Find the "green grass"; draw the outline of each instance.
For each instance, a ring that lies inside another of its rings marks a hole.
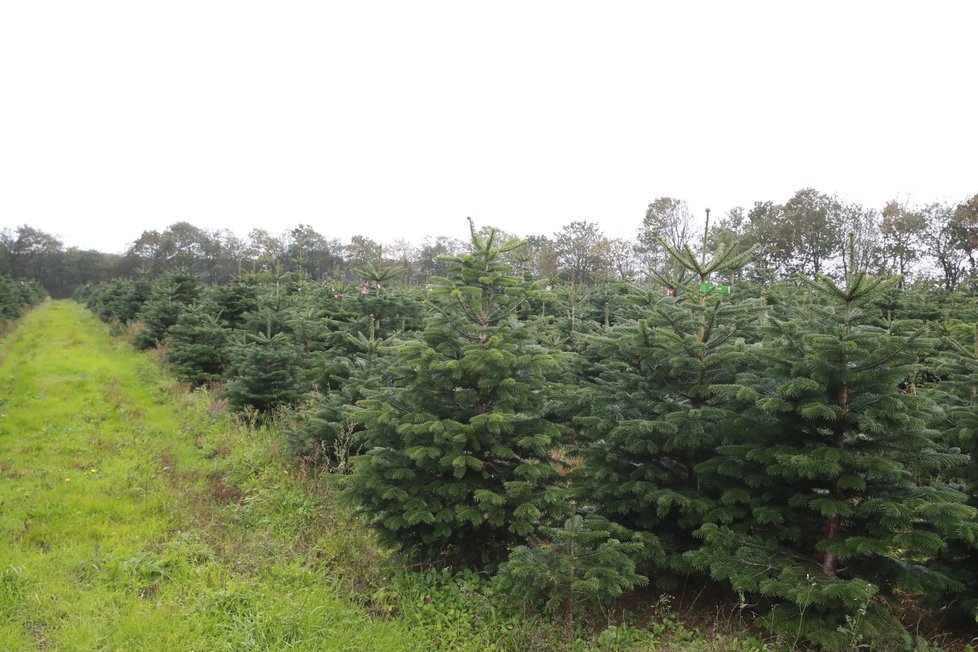
[[[377,547],[370,533],[337,506],[330,477],[305,472],[281,455],[275,431],[250,428],[230,418],[208,392],[186,392],[173,382],[150,355],[136,353],[77,303],[49,301],[26,315],[0,342],[0,650],[337,650],[764,649],[751,638],[699,634],[666,617],[642,630],[622,624],[599,631],[582,630],[570,641],[560,626],[529,616],[497,599],[488,581],[473,575],[407,571]]]

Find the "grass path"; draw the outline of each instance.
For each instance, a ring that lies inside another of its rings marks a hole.
[[[268,441],[230,421],[209,408],[206,395],[180,393],[149,357],[134,352],[81,307],[69,302],[48,302],[26,315],[0,342],[0,650],[87,650],[408,649],[422,646],[415,628],[401,618],[380,618],[343,595],[342,582],[368,581],[379,572],[360,534],[338,522],[315,492],[301,491],[294,482],[277,483],[275,476],[289,472],[268,457]],[[336,535],[323,538],[309,535],[332,527]]]

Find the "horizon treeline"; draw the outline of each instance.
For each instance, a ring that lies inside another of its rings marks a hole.
[[[761,283],[822,274],[840,279],[853,265],[877,275],[901,275],[904,283],[927,284],[949,291],[970,288],[978,277],[978,194],[957,203],[935,202],[914,204],[892,200],[880,208],[867,207],[806,187],[784,202],[758,201],[750,208],[735,208],[720,216],[708,217],[707,253],[712,253],[738,240],[741,247],[753,250],[752,259],[737,275],[745,280]],[[384,243],[358,234],[345,243],[304,223],[275,235],[266,229],[253,229],[244,238],[228,229],[207,230],[179,220],[162,231],[146,230],[121,255],[66,246],[58,237],[27,225],[0,230],[0,274],[41,283],[53,297],[70,297],[78,287],[115,278],[155,277],[179,269],[195,272],[206,284],[224,284],[242,273],[268,269],[302,273],[313,280],[352,283],[367,264],[402,268],[398,284],[422,284],[446,271],[440,257],[458,255],[469,243],[448,236],[428,236],[417,245],[402,239]],[[633,238],[606,237],[598,221],[574,220],[550,235],[500,232],[507,238],[522,238],[528,244],[510,261],[520,274],[587,285],[614,280],[634,282],[669,273],[670,260],[665,247],[702,249],[704,236],[702,216],[693,215],[684,199],[661,197],[650,202]],[[845,252],[849,232],[855,234],[860,260],[849,261]]]

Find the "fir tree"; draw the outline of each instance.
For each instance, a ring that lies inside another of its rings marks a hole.
[[[150,284],[144,279],[134,280],[113,279],[93,292],[86,302],[87,306],[101,319],[107,323],[115,321],[125,325],[136,319],[150,293]]]
[[[359,433],[364,429],[354,405],[382,387],[389,362],[390,343],[374,337],[372,331],[369,337],[341,332],[335,340],[340,341],[328,350],[328,371],[323,371],[324,382],[310,405],[296,414],[286,430],[287,442],[293,455],[326,464],[329,468],[341,472],[349,472],[349,454],[359,448]]]
[[[168,331],[177,321],[180,315],[193,303],[199,299],[202,291],[199,279],[195,274],[187,271],[176,271],[164,274],[155,284],[147,301],[143,304],[140,315],[145,327],[136,337],[135,344],[139,349],[147,349],[157,347],[166,336]]]
[[[593,340],[587,353],[589,381],[583,390],[582,415],[576,419],[584,445],[579,449],[584,461],[575,474],[576,495],[602,515],[638,535],[649,544],[648,553],[662,570],[686,574],[690,568],[681,555],[699,546],[692,534],[713,509],[718,495],[698,477],[697,465],[713,456],[725,423],[733,417],[726,398],[716,396],[710,388],[717,383],[731,383],[746,363],[750,350],[742,338],[763,309],[758,300],[738,301],[709,291],[709,276],[730,271],[743,264],[748,254],[723,249],[709,262],[697,260],[693,251],[667,248],[679,267],[695,274],[695,283],[667,281],[670,291],[651,301],[644,318],[610,329]],[[669,577],[659,577],[659,586],[668,586]]]
[[[263,413],[267,413],[281,406],[294,404],[301,400],[303,393],[296,375],[301,366],[301,359],[297,348],[288,336],[282,333],[271,335],[263,333],[258,335],[248,335],[248,340],[238,346],[234,354],[230,377],[225,394],[232,408],[240,411],[249,407]]]
[[[871,278],[864,272],[854,272],[840,286],[823,275],[809,285],[827,305],[811,305],[804,319],[792,321],[769,320],[772,336],[761,371],[742,378],[737,385],[715,388],[739,402],[742,414],[715,457],[696,467],[703,480],[723,490],[716,509],[698,533],[704,545],[687,557],[743,594],[769,601],[768,622],[780,632],[835,648],[849,648],[856,638],[880,645],[900,631],[882,598],[898,589],[915,593],[939,592],[955,582],[926,564],[953,539],[975,537],[974,512],[961,492],[928,479],[966,459],[937,445],[933,429],[934,407],[927,397],[903,390],[903,383],[916,369],[924,331],[917,326],[894,322],[889,329],[866,325],[860,306],[892,283]]]
[[[546,527],[540,529],[544,539],[531,545],[518,546],[499,570],[494,580],[498,586],[515,600],[539,607],[562,618],[569,633],[573,632],[574,618],[595,608],[609,603],[634,587],[647,584],[647,579],[637,573],[634,557],[640,555],[642,546],[636,543],[624,543],[612,537],[608,523],[600,518],[586,518],[576,515],[566,520],[562,528]]]
[[[166,358],[178,379],[195,386],[219,380],[223,377],[227,363],[227,349],[228,333],[220,324],[217,317],[210,314],[201,307],[194,305],[179,316],[176,323],[170,328],[167,337]]]
[[[941,379],[936,389],[938,400],[947,407],[943,435],[944,443],[968,456],[968,463],[956,468],[950,479],[969,495],[969,505],[978,509],[978,328],[959,322],[947,325],[944,349],[936,361],[933,373]],[[978,616],[978,541],[971,541],[969,545],[950,545],[942,554],[939,563],[941,569],[951,575],[965,587],[964,595],[952,595],[951,616],[969,623]],[[973,346],[964,346],[952,335],[966,333]]]
[[[386,312],[384,302],[375,302],[370,299],[384,297],[387,293],[389,284],[404,272],[404,268],[385,268],[379,260],[377,263],[371,262],[366,263],[363,267],[353,270],[360,282],[360,288],[357,294],[363,313],[372,315],[374,319],[372,327],[375,332],[380,332],[386,317]]]
[[[449,268],[448,278],[434,279],[431,295],[434,312],[418,339],[400,346],[392,370],[394,386],[363,401],[360,416],[364,425],[362,440],[367,453],[360,458],[345,494],[367,515],[385,542],[399,545],[420,560],[441,560],[459,565],[486,566],[502,560],[510,546],[523,542],[560,502],[554,486],[556,474],[549,451],[560,444],[561,428],[544,417],[543,389],[547,371],[556,365],[553,357],[529,342],[524,327],[513,317],[531,291],[500,258],[523,244],[515,241],[499,245],[494,230],[485,239],[472,229],[472,254],[444,259]]]
[[[263,334],[269,338],[276,334],[290,331],[288,321],[293,316],[289,313],[293,303],[290,297],[291,274],[277,268],[272,271],[264,272],[258,277],[260,281],[252,304],[253,308],[243,313],[240,318],[240,329],[255,335]]]
[[[257,281],[254,275],[239,275],[230,284],[215,287],[211,294],[211,300],[214,304],[221,323],[228,328],[239,328],[243,326],[245,319],[245,314],[258,310],[258,292]]]

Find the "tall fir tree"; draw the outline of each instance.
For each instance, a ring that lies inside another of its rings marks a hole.
[[[458,566],[488,567],[503,559],[511,546],[524,542],[534,529],[564,504],[555,485],[557,474],[549,452],[561,444],[562,428],[545,418],[544,391],[548,372],[557,365],[552,355],[532,344],[515,314],[532,289],[512,273],[501,257],[522,245],[518,240],[499,244],[495,230],[483,237],[472,228],[472,254],[443,259],[448,268],[447,278],[432,279],[431,301],[433,312],[419,338],[399,347],[392,369],[393,386],[363,401],[359,416],[364,426],[362,438],[365,450],[346,489],[346,496],[368,517],[385,543],[399,545],[418,560],[438,560]]]
[[[775,631],[834,649],[850,649],[858,643],[886,647],[902,634],[884,599],[895,592],[934,593],[956,584],[952,578],[927,565],[951,540],[975,537],[974,509],[965,505],[966,495],[933,479],[939,472],[967,461],[962,455],[940,448],[930,427],[936,415],[934,405],[926,396],[908,391],[903,382],[914,374],[924,342],[920,324],[891,323],[888,328],[867,325],[861,306],[894,282],[873,279],[864,272],[852,272],[841,286],[823,275],[809,284],[817,298],[802,318],[786,321],[769,319],[771,332],[763,366],[734,385],[716,388],[737,401],[741,415],[717,450],[719,455],[696,468],[705,481],[723,490],[716,510],[698,533],[704,544],[687,558],[745,596],[752,596]]]
[[[585,356],[587,383],[583,386],[581,414],[576,420],[582,443],[580,454],[584,461],[574,474],[575,493],[581,502],[644,540],[658,573],[657,583],[662,589],[690,569],[682,555],[699,545],[692,535],[714,508],[718,495],[698,477],[697,465],[713,456],[725,423],[733,417],[726,397],[717,397],[710,388],[717,383],[731,383],[748,362],[751,349],[744,339],[764,309],[760,300],[739,300],[717,292],[709,278],[733,271],[745,263],[750,253],[721,248],[711,260],[700,259],[688,246],[681,251],[664,244],[678,268],[685,270],[684,280],[667,280],[659,299],[647,299],[645,316],[595,336]]]

